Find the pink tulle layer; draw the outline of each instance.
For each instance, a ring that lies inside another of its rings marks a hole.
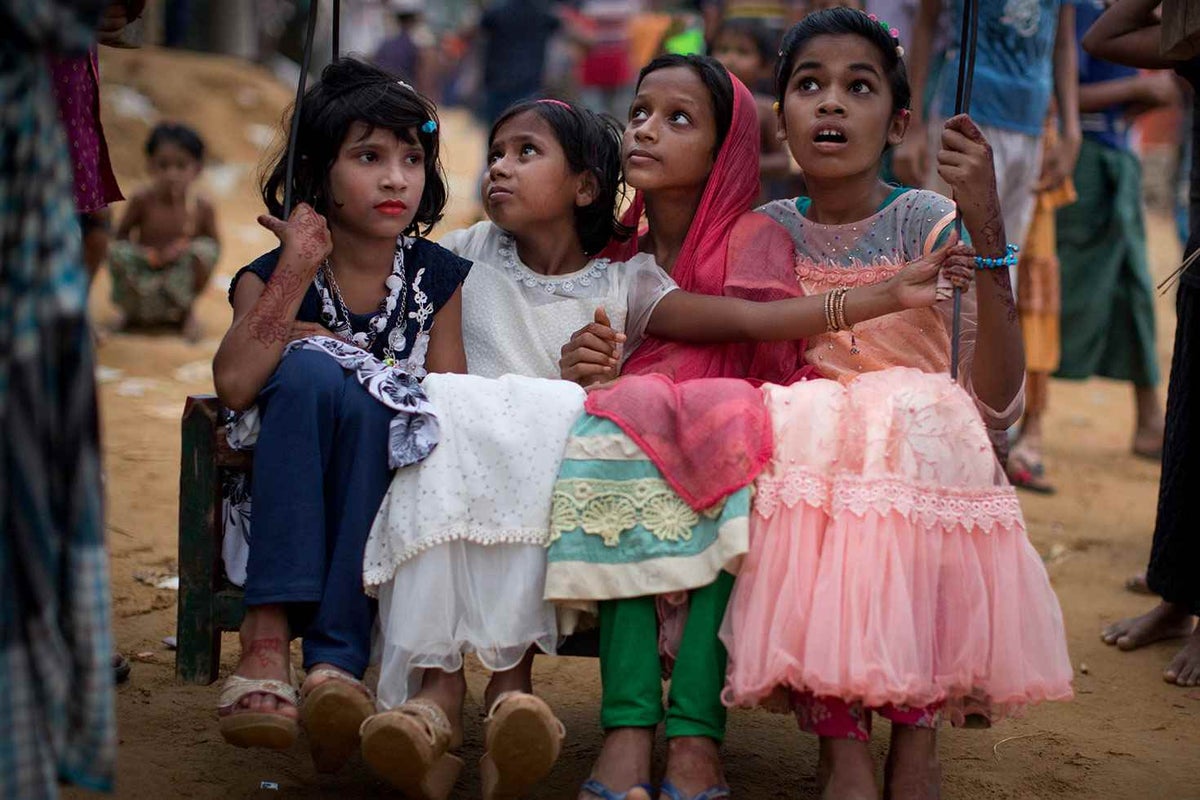
[[[760,478],[751,528],[751,549],[741,568],[722,634],[731,655],[724,701],[731,705],[767,705],[786,692],[798,691],[862,702],[868,707],[940,705],[953,722],[971,712],[999,718],[1035,701],[1070,699],[1072,674],[1060,609],[1042,562],[1028,540],[1017,499],[998,471],[984,428],[969,396],[945,377],[896,368],[859,377],[845,387],[829,380],[765,389],[776,436],[776,458]]]

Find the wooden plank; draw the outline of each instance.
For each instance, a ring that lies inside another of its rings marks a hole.
[[[1163,31],[1161,48],[1163,56],[1178,60],[1186,60],[1200,56],[1200,3],[1196,0],[1164,0],[1162,10]]]
[[[180,575],[180,587],[177,611],[177,631],[176,674],[178,679],[191,683],[210,684],[216,679],[219,667],[220,632],[214,623],[214,593],[220,561],[220,536],[216,534],[220,510],[220,488],[215,460],[215,433],[217,426],[217,408],[215,400],[201,397],[189,397],[184,410],[181,428],[182,445],[181,456],[178,555]]]
[[[223,631],[234,631],[239,629],[244,615],[244,594],[242,589],[227,583],[224,588],[219,589],[214,595],[213,604],[213,611],[214,627],[218,632]]]

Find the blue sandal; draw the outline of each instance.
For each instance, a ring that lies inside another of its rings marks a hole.
[[[619,793],[612,790],[596,779],[588,779],[581,787],[582,791],[589,793],[602,800],[626,800],[629,793],[635,789],[641,789],[645,791],[648,797],[654,797],[654,788],[648,784],[638,784],[625,792]]]
[[[717,786],[711,787],[696,795],[692,796],[687,795],[670,781],[666,779],[660,789],[659,800],[720,800],[732,797],[731,790],[726,786]]]

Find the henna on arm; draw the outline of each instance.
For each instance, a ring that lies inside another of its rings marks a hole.
[[[285,343],[289,340],[293,320],[288,312],[297,299],[302,296],[307,289],[308,283],[301,274],[289,269],[278,269],[268,283],[246,322],[249,335],[254,340],[266,346],[281,343]]]
[[[1016,324],[1019,319],[1018,310],[1015,301],[1009,269],[1003,268],[999,269],[989,270],[990,276],[997,289],[1000,301],[1006,312],[1006,319],[1009,324]]]

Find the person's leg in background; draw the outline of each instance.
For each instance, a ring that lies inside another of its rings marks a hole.
[[[1048,407],[1051,374],[1059,367],[1061,350],[1060,337],[1061,291],[1060,262],[1057,253],[1056,210],[1077,201],[1073,181],[1068,181],[1059,188],[1037,192],[1034,209],[1017,270],[1024,276],[1017,290],[1017,302],[1026,352],[1025,410],[1018,437],[1010,452],[1006,468],[1010,481],[1016,486],[1042,493],[1054,492],[1053,485],[1046,479],[1043,458],[1043,419]],[[1048,141],[1056,135],[1048,126],[1046,136]]]

